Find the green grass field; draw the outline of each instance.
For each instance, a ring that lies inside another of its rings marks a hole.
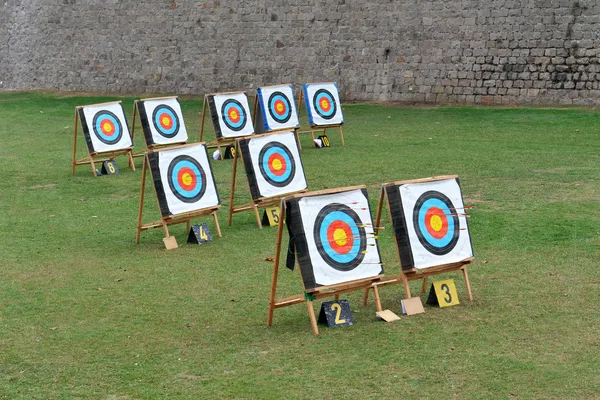
[[[459,174],[466,204],[474,205],[469,223],[476,259],[469,271],[475,301],[466,300],[463,281],[458,273],[439,276],[455,279],[462,304],[446,309],[426,307],[426,313],[389,324],[378,321],[372,301],[363,307],[359,291],[342,296],[351,302],[356,325],[339,329],[322,328],[319,337],[312,333],[304,304],[276,310],[273,327],[265,327],[272,265],[264,259],[274,255],[276,228],[257,229],[252,213],[235,214],[232,227],[226,225],[233,162],[224,160],[212,163],[224,207],[219,214],[224,236],[204,245],[186,245],[185,224],[171,227],[181,247],[172,251],[163,250],[161,229],[143,232],[141,245],[135,245],[142,158],[136,158],[136,173],[128,169],[125,157],[117,158],[120,175],[94,178],[88,165],[71,174],[74,106],[112,100],[116,97],[67,97],[51,93],[0,93],[0,399],[70,399],[337,398],[578,399],[600,398],[600,114],[594,109],[488,108],[462,107],[415,108],[351,104],[344,106],[346,147],[341,147],[338,135],[330,133],[331,149],[311,149],[309,135],[301,136],[303,162],[310,190],[366,184],[374,213],[381,183],[444,174]],[[399,266],[388,219],[379,241],[386,274],[398,274]],[[201,100],[184,99],[181,104],[192,141],[198,141]],[[281,268],[278,296],[301,294],[300,274]],[[401,284],[381,288],[383,306],[400,315]],[[159,218],[155,199],[150,191],[145,206],[145,221]],[[237,202],[250,199],[244,175],[238,174]],[[145,147],[138,122],[135,143],[138,151]],[[124,105],[130,119],[134,98],[125,98]],[[79,156],[86,155],[81,133]],[[418,292],[419,282],[412,282],[413,294]]]

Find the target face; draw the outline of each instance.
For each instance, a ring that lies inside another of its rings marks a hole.
[[[259,155],[259,164],[261,173],[267,182],[276,187],[282,187],[286,186],[294,179],[295,173],[295,164],[293,155],[287,147],[281,142],[274,141],[264,146]]]
[[[374,232],[366,189],[359,188],[335,192],[333,188],[331,194],[309,194],[299,199],[286,200],[287,223],[290,235],[294,237],[297,260],[300,265],[305,288],[313,288],[320,285],[333,285],[376,276],[383,273],[379,251]]]
[[[239,131],[243,129],[246,124],[247,119],[245,111],[242,105],[239,101],[233,99],[229,99],[224,102],[222,106],[221,112],[223,121],[227,127],[233,131]]]
[[[78,107],[77,111],[83,127],[83,133],[85,137],[89,152],[99,153],[103,152],[114,151],[133,147],[133,144],[121,102],[112,102],[89,106]]]
[[[100,141],[106,144],[111,145],[119,142],[123,134],[123,128],[117,116],[113,113],[107,110],[103,110],[96,113],[93,119],[93,132]]]
[[[194,203],[200,200],[206,191],[206,175],[204,170],[198,161],[191,157],[186,155],[182,155],[173,159],[170,163],[167,174],[169,186],[174,195],[180,200],[187,203]]]
[[[413,223],[415,227],[416,234],[420,242],[427,250],[436,255],[442,255],[447,254],[455,247],[459,237],[459,223],[455,208],[449,198],[440,192],[432,191],[428,191],[419,197],[415,205],[413,213]]]
[[[253,199],[273,197],[301,191],[306,189],[307,185],[296,139],[293,132],[278,132],[239,140],[242,158],[251,193]]]
[[[220,201],[208,157],[207,151],[204,144],[200,143],[172,149],[164,149],[148,152],[148,158],[162,216],[173,215],[219,206]]]
[[[459,183],[457,178],[442,179],[402,184],[398,186],[390,185],[386,189],[396,240],[403,269],[420,269],[458,262],[473,256],[466,215]]]
[[[313,98],[313,103],[315,111],[323,118],[328,120],[333,118],[335,115],[337,107],[335,101],[332,94],[328,90],[324,89],[319,89],[315,94]]]
[[[272,94],[269,98],[268,103],[268,108],[270,116],[277,122],[282,124],[288,121],[291,117],[291,104],[289,99],[283,92],[277,91]]]
[[[157,132],[161,135],[167,138],[171,138],[177,135],[180,126],[179,119],[174,109],[166,105],[160,105],[154,109],[152,117],[152,121]]]
[[[314,227],[314,236],[318,251],[322,258],[333,268],[340,271],[348,271],[353,269],[360,265],[364,258],[366,247],[366,235],[364,227],[358,215],[348,206],[341,204],[330,204],[322,209],[318,214]]]
[[[319,126],[338,125],[343,123],[343,117],[340,105],[340,101],[338,91],[337,84],[333,83],[324,83],[320,84],[308,84],[303,87],[309,119],[311,126]]]

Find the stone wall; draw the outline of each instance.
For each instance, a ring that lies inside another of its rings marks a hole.
[[[236,90],[250,90],[262,85],[293,82],[338,81],[344,100],[355,100],[481,103],[600,104],[600,2],[596,0],[292,0],[255,0],[199,2],[185,0],[0,0],[0,89],[56,89],[72,91],[135,92],[189,94]]]

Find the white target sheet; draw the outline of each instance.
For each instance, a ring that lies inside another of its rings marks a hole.
[[[344,123],[342,109],[339,97],[338,88],[336,83],[315,83],[313,84],[307,84],[303,87],[306,106],[308,114],[309,120],[311,126],[320,126],[339,125]]]
[[[121,102],[116,102],[83,107],[82,109],[86,126],[84,131],[88,136],[93,148],[93,152],[104,152],[115,151],[128,148],[133,146],[132,140]]]

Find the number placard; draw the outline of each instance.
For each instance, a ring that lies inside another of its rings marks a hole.
[[[212,241],[213,239],[212,235],[206,223],[201,223],[203,224],[193,225],[189,233],[187,242],[195,244],[201,244]]]
[[[265,208],[262,220],[262,225],[276,226],[279,224],[281,216],[280,215],[280,210],[279,206],[275,206],[273,207],[269,207]]]
[[[316,138],[320,140],[322,145],[319,147],[330,147],[330,143],[327,136],[325,135],[321,135]]]
[[[119,170],[117,166],[117,164],[115,160],[108,160],[103,162],[101,172],[102,175],[110,175],[119,174]]]
[[[459,304],[459,300],[456,288],[453,279],[448,280],[433,282],[429,294],[428,299],[426,303],[430,305],[439,305],[440,308],[457,305]]]
[[[235,155],[236,150],[235,145],[228,145],[225,150],[224,153],[223,159],[232,159],[236,156]]]
[[[340,327],[353,325],[353,317],[348,300],[340,300],[338,301],[331,301],[322,303],[320,312],[318,322],[322,324],[326,324],[330,327]]]

